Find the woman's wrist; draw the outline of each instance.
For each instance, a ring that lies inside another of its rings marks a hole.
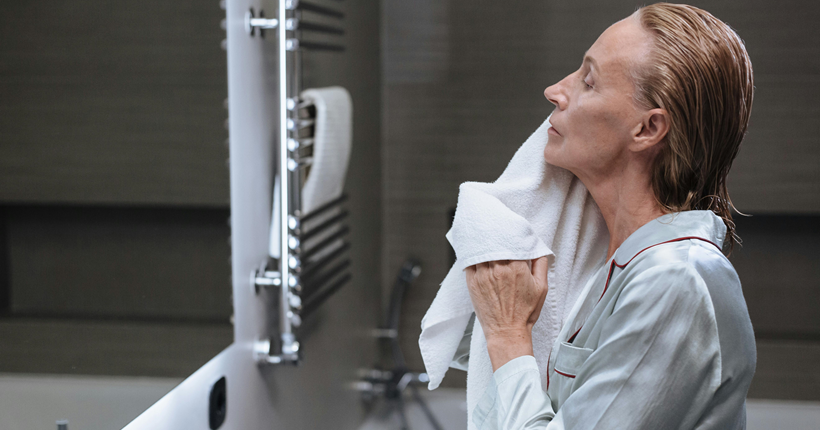
[[[492,365],[494,371],[513,359],[523,356],[529,355],[533,355],[532,337],[531,328],[525,328],[525,329],[507,330],[503,332],[498,332],[488,333],[486,337],[487,341],[488,350]]]

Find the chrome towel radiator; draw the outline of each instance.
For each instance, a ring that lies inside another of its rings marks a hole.
[[[265,267],[252,273],[252,282],[260,299],[265,291],[271,291],[271,308],[278,313],[270,318],[276,326],[268,338],[257,342],[253,351],[259,364],[298,363],[302,354],[296,332],[303,319],[310,317],[324,301],[351,280],[350,261],[345,255],[351,244],[345,239],[350,228],[345,224],[348,213],[342,206],[346,199],[345,194],[304,215],[301,210],[301,185],[310,169],[316,112],[314,106],[299,98],[301,88],[302,52],[306,50],[333,51],[344,51],[344,46],[336,43],[314,42],[302,39],[305,33],[319,33],[336,36],[344,35],[344,30],[336,26],[302,20],[302,10],[342,23],[345,14],[335,9],[299,0],[279,0],[277,18],[267,19],[261,9],[257,14],[252,8],[246,13],[245,26],[249,37],[265,37],[266,30],[275,30],[277,36],[278,74],[278,165],[275,182],[279,184],[279,200],[275,206],[280,241],[278,258],[270,258]]]

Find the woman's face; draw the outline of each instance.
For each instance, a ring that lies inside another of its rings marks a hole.
[[[637,18],[633,15],[609,27],[597,40],[587,52],[580,69],[545,90],[545,97],[556,106],[550,120],[549,140],[544,152],[545,160],[549,163],[569,170],[583,180],[596,180],[623,168],[628,146],[640,130],[643,110],[637,106],[633,100],[634,87],[630,72],[650,52],[651,36],[642,29]]]

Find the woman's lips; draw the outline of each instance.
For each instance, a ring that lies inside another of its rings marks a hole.
[[[558,136],[561,136],[561,134],[556,131],[552,126],[550,128],[549,126],[548,133],[550,134],[554,134]]]

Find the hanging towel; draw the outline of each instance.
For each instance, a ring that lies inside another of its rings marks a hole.
[[[303,90],[301,96],[303,100],[312,101],[316,108],[316,118],[314,136],[313,163],[302,189],[302,211],[307,214],[321,205],[341,196],[343,189],[351,150],[352,132],[352,100],[347,90],[341,86]]]
[[[335,86],[324,88],[308,89],[301,92],[300,96],[303,101],[312,102],[316,109],[312,163],[308,174],[302,186],[301,195],[301,213],[306,214],[342,195],[352,145],[352,99],[344,87]],[[274,184],[273,210],[269,242],[269,255],[274,258],[280,258],[279,201],[279,181],[277,177]],[[335,213],[331,212],[313,220],[317,222]],[[324,238],[316,236],[317,241]],[[335,249],[331,245],[330,250]]]
[[[493,183],[466,182],[459,187],[458,203],[453,225],[446,237],[455,250],[457,260],[443,281],[435,299],[422,320],[422,331],[419,342],[426,370],[430,378],[429,389],[436,389],[442,381],[474,311],[467,286],[464,268],[482,262],[501,260],[529,260],[544,256],[549,257],[548,279],[549,291],[539,318],[533,329],[534,354],[540,370],[544,389],[550,349],[568,314],[588,279],[605,260],[609,234],[599,210],[585,186],[570,171],[544,163],[543,152],[548,139],[549,117],[518,150],[501,176]],[[470,416],[493,374],[485,337],[477,320],[473,328],[467,378],[468,412]],[[474,429],[473,420],[468,420],[468,428]]]
[[[271,223],[269,231],[269,256],[273,258],[277,259],[281,256],[280,239],[281,233],[279,225],[280,213],[280,189],[279,178],[277,175],[274,180],[274,185],[272,203],[272,210]]]

